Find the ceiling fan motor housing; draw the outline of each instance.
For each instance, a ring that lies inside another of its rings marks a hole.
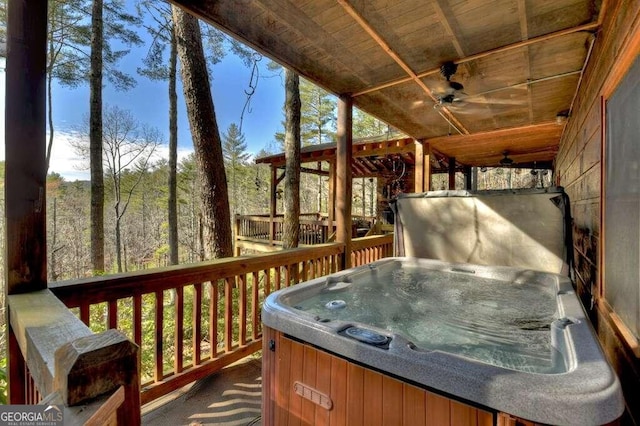
[[[458,65],[450,61],[442,64],[440,71],[447,81],[449,81],[451,76],[452,76],[456,73],[458,66]]]

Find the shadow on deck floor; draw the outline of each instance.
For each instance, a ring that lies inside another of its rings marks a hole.
[[[142,425],[181,426],[219,425],[230,426],[246,426],[261,425],[261,358],[248,357],[206,378],[187,386],[146,405],[142,409]]]

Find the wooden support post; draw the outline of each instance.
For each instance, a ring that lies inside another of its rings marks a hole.
[[[6,239],[6,293],[11,294],[46,289],[46,270],[45,189],[46,167],[45,163],[46,141],[46,80],[47,1],[36,1],[10,0],[8,6],[7,33],[5,161]]]
[[[269,235],[269,239],[270,245],[274,245],[275,235],[275,218],[277,214],[277,168],[272,165],[271,168],[270,191],[270,214]]]
[[[471,190],[472,188],[472,167],[470,166],[465,166],[464,168],[465,188],[467,190]]]
[[[449,160],[449,166],[448,170],[449,182],[448,181],[449,186],[449,190],[455,190],[456,184],[455,173],[456,175],[456,162],[455,157],[450,157]]]
[[[339,98],[338,103],[337,138],[336,191],[336,218],[337,224],[336,241],[345,244],[345,249],[342,267],[346,269],[350,267],[352,230],[352,219],[351,215],[352,201],[352,176],[351,172],[352,152],[352,112],[353,102],[351,96],[342,94]]]
[[[5,294],[9,295],[38,290],[46,288],[46,264],[47,260],[46,247],[45,185],[46,171],[45,163],[46,141],[46,91],[47,1],[9,0],[7,7],[7,44],[5,112],[5,195],[6,235]],[[8,325],[8,403],[25,404],[25,364],[12,328]]]
[[[332,160],[329,164],[330,165],[329,176],[329,190],[328,211],[329,233],[330,235],[334,233],[335,210],[336,196],[336,161]]]
[[[431,158],[432,154],[430,144],[424,141],[416,141],[415,164],[415,192],[425,192],[431,190]]]

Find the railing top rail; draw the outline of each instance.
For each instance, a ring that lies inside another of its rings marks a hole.
[[[386,245],[393,244],[393,234],[389,234],[385,235],[374,235],[365,237],[357,238],[353,238],[351,247],[352,251],[359,250],[366,248],[376,247],[382,245]]]
[[[75,307],[85,303],[97,303],[107,300],[113,300],[126,297],[130,297],[135,294],[144,294],[174,288],[192,283],[205,282],[292,264],[311,259],[342,254],[345,246],[339,242],[285,250],[271,253],[220,259],[188,265],[180,265],[141,271],[50,283],[49,288],[69,307]]]

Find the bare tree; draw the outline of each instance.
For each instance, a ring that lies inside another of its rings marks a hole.
[[[106,173],[111,182],[114,196],[114,206],[116,256],[118,272],[122,272],[122,219],[126,212],[132,196],[142,179],[146,170],[150,159],[158,145],[161,137],[157,129],[141,126],[129,111],[114,107],[106,107],[103,123],[103,148]],[[125,176],[127,180],[125,185]]]

